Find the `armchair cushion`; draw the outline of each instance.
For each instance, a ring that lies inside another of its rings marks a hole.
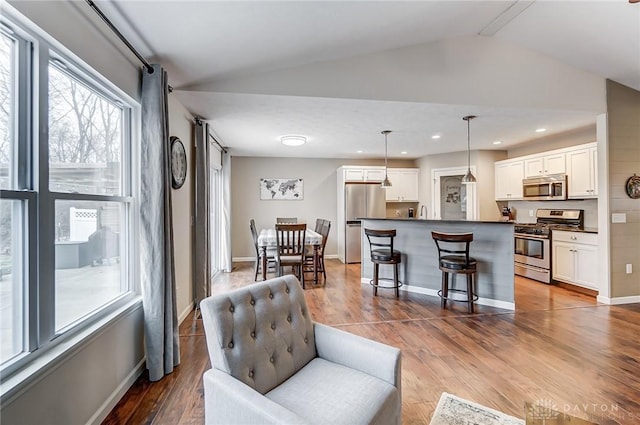
[[[392,385],[373,376],[361,372],[317,357],[282,384],[266,394],[268,399],[305,419],[305,423],[321,425],[331,424],[338,425],[377,424],[384,425],[396,423],[400,398],[398,390]]]

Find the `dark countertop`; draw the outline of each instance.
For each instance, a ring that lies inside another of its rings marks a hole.
[[[513,225],[515,222],[501,221],[497,220],[493,221],[485,220],[447,220],[425,219],[416,218],[396,217],[392,217],[388,218],[356,218],[359,220],[397,221],[406,221],[423,222],[446,223],[473,223],[496,224],[509,224]]]

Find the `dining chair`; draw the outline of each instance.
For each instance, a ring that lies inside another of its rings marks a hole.
[[[296,224],[298,223],[298,219],[295,217],[277,217],[276,219],[276,223],[279,224]]]
[[[322,219],[317,219],[316,221],[315,232],[320,234],[322,237],[322,242],[319,249],[318,266],[318,272],[322,272],[325,280],[326,280],[326,271],[324,263],[324,257],[325,247],[330,229],[331,225],[330,220]],[[310,272],[314,271],[313,267],[314,253],[314,247],[308,245],[305,250],[305,271]]]
[[[255,223],[254,219],[250,219],[250,229],[252,236],[254,244],[256,255],[255,266],[254,281],[256,281],[261,267],[261,255],[260,248],[258,245],[258,234]],[[273,248],[267,247],[266,253],[267,257],[267,269],[270,266],[275,266],[275,249]]]
[[[303,289],[305,284],[304,273],[305,242],[306,232],[306,224],[275,224],[277,246],[275,259],[278,273],[278,277],[282,275],[283,267],[287,266],[291,266],[294,271],[301,281]]]

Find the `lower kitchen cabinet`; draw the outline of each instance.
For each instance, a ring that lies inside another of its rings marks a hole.
[[[558,231],[553,231],[552,256],[552,275],[553,279],[585,287],[591,289],[598,290],[597,280],[598,270],[597,239],[597,234],[576,232]]]

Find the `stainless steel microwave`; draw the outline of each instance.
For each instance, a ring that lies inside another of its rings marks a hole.
[[[567,176],[564,174],[556,174],[558,175],[553,175],[523,179],[523,198],[526,200],[567,200]]]

